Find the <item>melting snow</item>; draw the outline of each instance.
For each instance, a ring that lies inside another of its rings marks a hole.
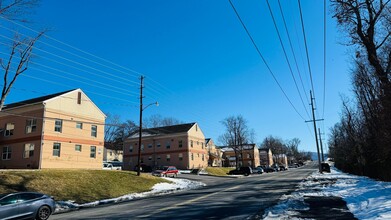
[[[205,184],[200,182],[183,179],[165,178],[163,178],[172,182],[173,183],[158,183],[153,186],[151,191],[140,193],[134,193],[126,195],[116,198],[101,200],[89,203],[81,204],[74,203],[74,201],[56,201],[56,208],[55,213],[67,212],[68,211],[80,208],[87,207],[97,206],[98,205],[112,203],[117,203],[123,201],[134,200],[132,199],[142,198],[150,196],[171,193],[186,190],[199,188],[205,186]]]
[[[333,167],[332,168],[331,173],[326,173],[322,174],[315,172],[299,185],[299,187],[293,194],[281,196],[279,203],[265,211],[264,219],[291,219],[291,216],[297,214],[294,210],[304,210],[309,209],[304,202],[304,196],[335,196],[340,197],[346,201],[350,212],[352,212],[357,219],[391,219],[391,183],[378,181],[368,178],[344,173]]]

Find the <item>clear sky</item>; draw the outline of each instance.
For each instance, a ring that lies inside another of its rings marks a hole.
[[[229,116],[242,114],[256,134],[258,144],[267,136],[272,135],[287,140],[297,137],[302,141],[300,150],[316,151],[312,124],[303,122],[310,119],[309,92],[311,87],[297,0],[280,0],[302,78],[302,86],[283,24],[277,0],[271,0],[270,4],[304,102],[302,104],[283,53],[266,1],[260,0],[231,0],[235,6],[276,78],[299,114],[293,108],[280,89],[258,54],[240,23],[228,0],[190,0],[96,1],[43,0],[32,16],[34,23],[26,25],[33,29],[27,29],[0,18],[0,35],[11,36],[9,28],[17,29],[29,36],[35,36],[33,30],[50,29],[34,51],[35,56],[27,72],[19,78],[5,103],[9,103],[79,87],[106,113],[121,115],[122,120],[130,119],[138,122],[138,111],[139,75],[145,75],[145,105],[158,100],[160,107],[151,106],[144,111],[144,117],[154,114],[176,118],[185,122],[198,122],[206,137],[211,137],[216,141],[225,130],[220,121]],[[351,96],[349,49],[342,44],[344,35],[339,33],[327,2],[327,40],[325,105],[323,105],[324,78],[323,67],[323,0],[302,0],[301,4],[305,27],[317,107],[317,116],[324,119],[319,125],[326,138],[330,128],[338,121],[341,108],[341,94]],[[10,42],[5,38],[0,36],[0,42]]]

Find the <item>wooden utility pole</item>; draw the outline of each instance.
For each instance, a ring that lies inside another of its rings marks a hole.
[[[317,134],[316,123],[315,114],[315,110],[313,100],[314,98],[312,96],[312,91],[310,91],[311,104],[312,114],[313,120],[312,120],[314,127],[315,138],[316,142],[317,150],[318,160],[319,168],[319,172],[322,173],[321,162],[320,157],[319,146],[317,136],[318,136]],[[309,122],[311,121],[306,121]]]
[[[140,177],[141,165],[141,154],[142,136],[142,121],[143,103],[143,84],[144,76],[141,76],[140,78],[141,82],[140,87],[140,110],[139,117],[140,115],[139,124],[139,137],[138,154],[137,172],[138,177],[139,175]]]
[[[321,154],[322,162],[326,161],[324,159],[323,147],[322,143],[322,139],[321,135],[320,128],[318,128],[319,132],[319,138],[321,150]]]

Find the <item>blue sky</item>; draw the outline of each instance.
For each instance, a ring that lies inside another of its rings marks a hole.
[[[143,112],[145,117],[154,114],[176,118],[185,122],[198,122],[205,135],[216,140],[224,131],[221,121],[228,116],[241,114],[255,131],[258,144],[269,134],[286,140],[298,137],[302,142],[300,149],[308,151],[316,151],[312,124],[305,123],[303,119],[310,120],[304,108],[310,113],[309,98],[310,83],[297,0],[280,0],[306,91],[306,97],[299,83],[305,106],[301,102],[285,59],[266,2],[261,0],[232,1],[278,81],[301,116],[297,114],[279,88],[259,56],[227,0],[167,1],[160,0],[128,1],[123,0],[114,2],[85,0],[81,1],[43,0],[32,16],[34,24],[26,24],[30,30],[0,18],[2,35],[11,36],[8,28],[16,29],[29,36],[34,36],[33,30],[50,29],[45,38],[38,43],[34,59],[25,75],[19,78],[6,103],[13,102],[75,88],[82,88],[93,101],[106,113],[121,115],[122,120],[130,119],[138,122],[138,111],[139,73],[145,75],[145,104],[159,101],[160,107],[150,107]],[[316,98],[318,118],[322,118],[324,109],[324,122],[318,123],[326,138],[330,127],[338,121],[341,107],[340,93],[351,97],[349,49],[343,44],[344,35],[338,32],[335,21],[331,18],[329,2],[327,12],[327,46],[326,99],[323,107],[323,1],[303,0],[301,2]],[[297,81],[300,83],[279,10],[277,1],[271,0],[271,6]],[[8,42],[2,36],[1,41]]]

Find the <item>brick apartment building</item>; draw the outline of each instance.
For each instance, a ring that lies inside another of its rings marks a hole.
[[[204,134],[197,123],[189,123],[187,124],[183,124],[161,127],[147,129],[143,129],[142,133],[141,156],[141,163],[153,167],[167,165],[175,166],[179,169],[190,169],[207,167],[208,163],[208,152],[206,147]],[[139,135],[137,131],[129,138],[124,142],[123,159],[123,167],[127,170],[133,170],[136,166],[138,162],[138,141]]]
[[[238,161],[239,165],[237,166],[249,166],[253,168],[254,168],[260,165],[259,151],[257,145],[255,144],[247,144],[240,147],[236,148],[241,150],[237,150],[236,155],[234,149],[231,147],[223,147],[220,149],[224,152],[223,153],[224,166],[229,167],[236,167],[236,157],[238,157]]]
[[[0,148],[1,152],[0,169],[30,169],[53,168],[77,168],[102,169],[104,134],[104,129],[105,115],[86,95],[81,89],[76,89],[5,105],[0,114]]]

